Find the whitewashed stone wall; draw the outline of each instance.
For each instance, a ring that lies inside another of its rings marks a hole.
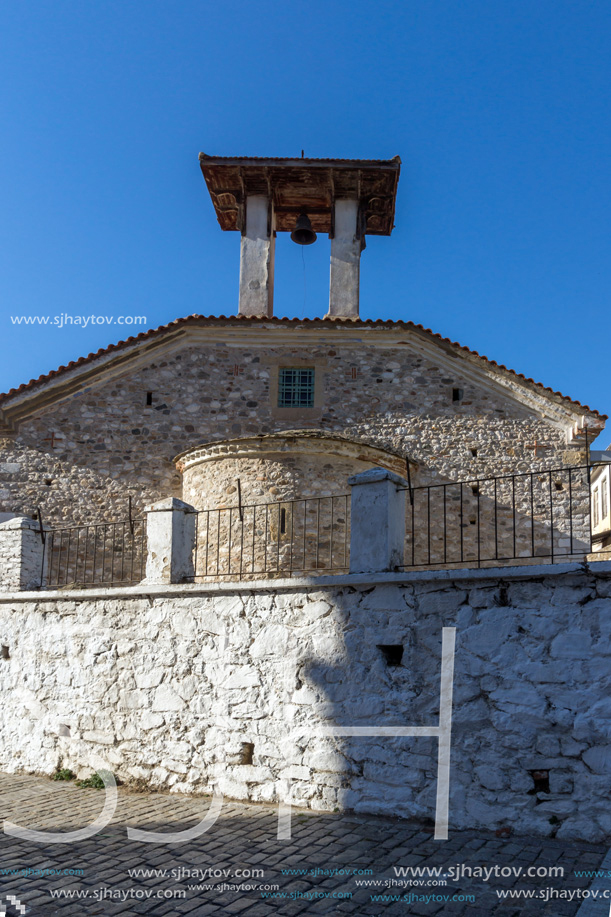
[[[25,517],[16,517],[0,522],[0,593],[15,590],[34,589],[40,587],[43,574],[42,567],[44,550],[38,523]]]
[[[121,591],[0,595],[0,641],[10,656],[0,660],[0,769],[50,773],[60,765],[85,773],[95,752],[122,780],[139,780],[178,792],[210,792],[214,786],[233,798],[270,801],[287,797],[289,781],[295,803],[316,809],[435,816],[436,741],[425,738],[308,738],[316,725],[436,725],[439,708],[441,627],[457,627],[450,811],[450,828],[511,826],[517,832],[601,840],[611,831],[611,563],[578,566],[344,577],[229,586],[143,586]],[[402,665],[389,668],[378,645],[403,645]],[[541,790],[541,780],[549,779],[549,793]]]

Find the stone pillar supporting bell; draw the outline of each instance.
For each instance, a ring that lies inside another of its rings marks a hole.
[[[359,231],[359,202],[355,200],[336,200],[334,204],[334,232],[331,243],[329,312],[327,317],[351,319],[359,319],[360,258],[363,245],[363,237]]]
[[[274,267],[275,239],[273,207],[266,195],[251,195],[246,198],[245,225],[241,241],[240,279],[239,290],[239,315],[249,316],[272,317],[273,313]]]

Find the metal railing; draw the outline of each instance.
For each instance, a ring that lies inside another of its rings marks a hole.
[[[314,573],[319,574],[349,572],[350,495],[343,494],[199,511],[197,519],[196,552],[193,580],[229,577],[250,578],[260,575],[272,576]]]
[[[580,559],[593,552],[590,475],[592,466],[586,465],[406,488],[406,529],[404,561],[398,569],[477,567],[508,564],[551,563]],[[349,572],[351,495],[342,494],[205,510],[197,512],[192,581],[307,575],[341,574]],[[146,520],[130,518],[118,521],[66,526],[44,531],[41,520],[41,536],[44,541],[41,588],[55,588],[137,584],[144,578],[146,565]]]
[[[128,519],[119,521],[68,526],[47,530],[44,536],[44,546],[41,576],[41,588],[58,588],[76,586],[128,585],[140,582],[144,577],[146,561],[146,527],[144,519]]]
[[[407,488],[407,529],[403,569],[423,567],[488,566],[496,564],[555,563],[582,557],[592,552],[590,465],[585,465],[476,479],[464,482],[452,482]]]

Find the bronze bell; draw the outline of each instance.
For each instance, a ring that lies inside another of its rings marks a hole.
[[[295,228],[291,234],[291,239],[296,243],[302,245],[309,245],[315,242],[317,238],[316,234],[312,229],[310,220],[306,213],[301,213],[297,220]]]

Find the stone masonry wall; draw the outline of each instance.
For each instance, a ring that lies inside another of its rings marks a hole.
[[[237,479],[240,479],[243,506],[250,506],[263,503],[349,493],[347,481],[350,476],[370,468],[371,464],[324,455],[304,456],[296,453],[292,455],[267,455],[261,458],[226,458],[218,461],[202,463],[186,470],[184,474],[183,498],[197,509],[213,509],[237,506]]]
[[[349,548],[349,476],[370,468],[368,464],[331,455],[267,455],[262,458],[227,458],[195,465],[184,471],[183,498],[197,509],[211,509],[199,515],[196,575],[211,577],[234,575],[268,577],[274,569],[284,576],[292,569],[347,569]],[[240,481],[243,505],[242,520],[236,510],[238,477]]]
[[[457,627],[449,828],[512,826],[517,832],[601,840],[611,831],[611,563],[589,566],[376,575],[207,588],[198,586],[140,587],[119,591],[6,595],[0,598],[0,641],[10,655],[0,660],[0,769],[50,773],[60,765],[85,773],[95,752],[123,780],[138,779],[179,792],[210,792],[214,786],[233,798],[270,801],[287,797],[289,780],[296,805],[402,815],[435,816],[436,741],[428,738],[314,738],[310,732],[319,725],[436,725],[439,711],[440,646],[443,626]],[[389,667],[379,646],[403,646],[401,665]]]
[[[407,454],[421,464],[417,482],[467,480],[480,476],[580,463],[579,450],[567,450],[564,431],[541,419],[509,394],[505,397],[461,377],[460,364],[451,375],[406,345],[381,348],[370,345],[343,344],[335,347],[305,341],[293,347],[257,346],[255,331],[250,350],[218,345],[189,346],[105,384],[95,385],[21,423],[18,434],[0,440],[0,511],[31,514],[39,503],[49,523],[125,518],[128,494],[134,498],[135,510],[165,496],[181,496],[181,479],[171,460],[179,453],[203,442],[307,427],[344,435]],[[274,367],[300,361],[313,361],[323,377],[322,405],[296,420],[292,413],[284,418],[269,390]],[[465,392],[461,402],[451,400],[454,386]]]

